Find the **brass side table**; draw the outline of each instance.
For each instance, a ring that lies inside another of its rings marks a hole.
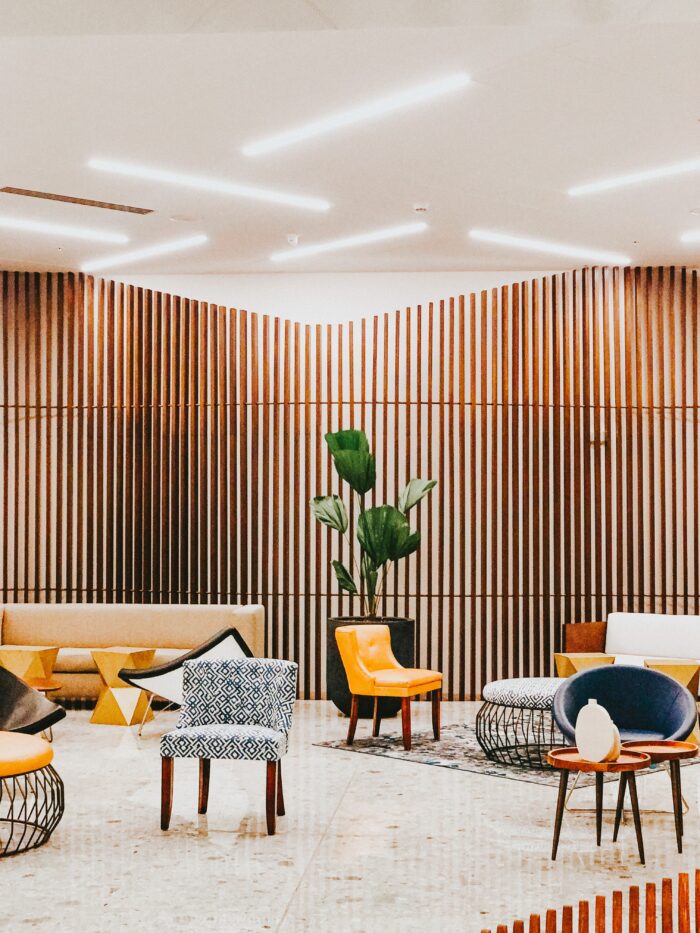
[[[143,690],[129,685],[120,679],[118,675],[121,668],[149,668],[152,664],[156,649],[117,646],[93,650],[92,655],[103,683],[98,700],[91,718],[91,723],[98,724],[130,726],[153,717],[148,707],[146,694]]]
[[[614,663],[615,656],[607,654],[603,652],[592,652],[586,653],[571,652],[567,653],[554,653],[557,676],[563,678],[567,678],[580,671],[587,669]]]

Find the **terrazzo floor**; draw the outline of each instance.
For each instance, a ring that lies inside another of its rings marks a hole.
[[[55,764],[66,784],[66,814],[50,843],[43,848],[0,862],[0,929],[93,933],[182,931],[244,933],[262,930],[364,933],[454,930],[474,933],[544,909],[699,866],[700,767],[683,769],[684,793],[690,803],[684,855],[677,855],[671,814],[643,814],[647,867],[639,866],[631,820],[623,827],[620,843],[611,844],[612,814],[606,812],[603,847],[596,849],[592,814],[573,813],[566,816],[557,863],[549,861],[555,788],[313,746],[315,741],[342,737],[346,723],[327,702],[299,702],[284,771],[287,816],[279,820],[275,838],[265,835],[264,766],[259,763],[213,762],[208,815],[197,817],[197,762],[176,761],[173,817],[169,833],[159,831],[159,734],[175,724],[177,713],[164,713],[147,726],[141,741],[131,729],[90,725],[88,712],[72,712],[55,730]],[[639,780],[641,807],[669,809],[670,784],[660,772]],[[443,723],[474,721],[477,703],[444,703]],[[430,704],[414,704],[414,728],[430,728]],[[576,791],[575,806],[592,805],[592,790]],[[615,785],[606,788],[606,807],[614,804]],[[399,722],[388,720],[382,727],[395,732]]]

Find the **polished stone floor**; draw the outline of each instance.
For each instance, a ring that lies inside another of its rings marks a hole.
[[[0,931],[33,929],[71,933],[110,933],[135,930],[245,933],[264,930],[357,933],[457,930],[473,933],[539,910],[698,866],[700,766],[684,769],[684,790],[693,810],[687,818],[686,854],[677,855],[671,815],[644,814],[647,868],[638,865],[631,821],[623,827],[621,842],[611,844],[611,814],[606,814],[603,848],[596,850],[591,813],[567,814],[557,863],[549,861],[555,788],[317,747],[312,742],[343,736],[345,723],[326,702],[297,704],[290,752],[284,764],[287,816],[279,820],[276,837],[265,836],[263,764],[218,762],[213,763],[209,812],[205,818],[196,814],[197,781],[196,762],[176,761],[173,818],[169,833],[159,831],[159,734],[174,724],[177,713],[164,714],[147,726],[142,740],[127,728],[89,725],[89,712],[73,712],[55,729],[55,763],[66,784],[66,816],[47,847],[0,862]],[[639,780],[642,807],[668,808],[671,786],[660,772]],[[479,704],[444,703],[443,723],[471,721]],[[429,728],[429,704],[415,705],[415,728]],[[575,806],[591,805],[592,790],[576,791]],[[606,805],[613,804],[614,787],[606,788]],[[386,730],[397,730],[397,721],[385,721]]]

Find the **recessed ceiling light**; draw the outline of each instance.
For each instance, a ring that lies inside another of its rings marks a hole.
[[[142,249],[119,254],[87,262],[82,265],[81,270],[85,272],[94,272],[110,267],[176,252],[197,246],[207,242],[208,238],[204,233],[190,237],[158,244]]]
[[[586,248],[526,237],[478,229],[472,229],[468,235],[473,239],[508,246],[527,251],[539,252],[579,259],[604,262],[608,262],[626,265],[631,262],[631,258],[617,253]]]
[[[0,216],[0,227],[28,232],[100,242],[121,244],[127,243],[129,239],[126,235],[107,231],[61,224],[4,216]]]
[[[169,184],[243,198],[285,205],[318,211],[327,211],[331,206],[330,202],[319,198],[281,192],[238,183],[198,176],[116,161],[96,158],[88,161],[88,167],[98,170],[130,177]]]
[[[568,191],[569,196],[579,196],[622,187],[693,172],[700,171],[700,159],[695,159],[623,175],[617,176],[572,187]]]
[[[684,233],[679,237],[682,242],[696,242],[700,240],[700,230],[692,230]]]
[[[469,76],[461,71],[454,74],[400,91],[396,93],[371,100],[356,107],[323,117],[303,125],[246,145],[240,151],[247,156],[256,156],[289,146],[310,138],[325,134],[346,126],[372,119],[391,112],[401,110],[434,98],[463,88],[471,82]]]
[[[427,228],[427,222],[416,222],[377,230],[367,233],[355,235],[302,247],[297,247],[272,254],[270,258],[274,262],[301,258],[313,255],[401,237],[420,232]]]

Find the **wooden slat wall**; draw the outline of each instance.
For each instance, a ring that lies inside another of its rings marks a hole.
[[[614,891],[611,896],[598,895],[558,909],[552,908],[538,914],[531,914],[528,922],[520,920],[496,926],[495,933],[529,933],[594,933],[658,933],[691,933],[700,929],[700,870],[696,869],[692,886],[690,873],[682,872],[675,878],[663,878],[660,885],[648,881],[641,892],[639,885],[631,885],[626,893],[620,890]],[[494,933],[491,929],[481,933]]]
[[[347,324],[310,326],[73,274],[2,273],[0,280],[0,463],[3,524],[0,535],[0,596],[3,601],[262,602],[267,608],[267,651],[300,661],[302,697],[322,697],[324,690],[325,618],[358,609],[349,596],[338,596],[327,561],[348,548],[311,520],[306,503],[313,494],[338,490],[322,435],[349,425],[365,429],[380,463],[375,501],[395,501],[398,489],[412,476],[435,477],[440,485],[413,517],[425,538],[421,554],[390,576],[386,610],[416,616],[420,664],[443,669],[449,697],[472,698],[493,677],[548,674],[563,622],[603,617],[613,609],[700,613],[698,301],[697,271],[684,268],[592,269],[517,284]]]

